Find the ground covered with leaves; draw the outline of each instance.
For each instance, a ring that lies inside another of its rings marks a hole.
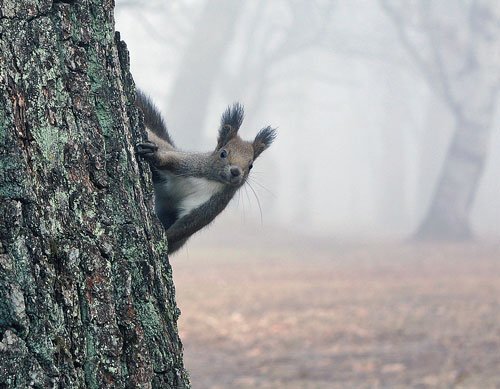
[[[199,245],[173,259],[177,298],[182,313],[179,325],[185,349],[185,365],[190,372],[193,388],[415,388],[500,388],[500,244],[423,245],[401,244],[334,244],[327,241],[302,241],[281,239],[273,246],[255,248],[250,245]]]

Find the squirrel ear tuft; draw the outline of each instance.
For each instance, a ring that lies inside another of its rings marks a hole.
[[[241,126],[244,118],[244,106],[239,103],[233,103],[232,107],[228,107],[223,114],[221,118],[221,128],[228,125],[234,128],[237,132]]]
[[[268,148],[275,139],[277,135],[276,130],[269,126],[264,128],[257,134],[253,143],[254,153],[254,159],[256,159],[264,150]]]
[[[244,117],[244,110],[243,106],[239,103],[234,103],[232,107],[228,107],[222,115],[221,120],[221,124],[219,132],[218,143],[217,148],[222,147],[234,137],[236,136],[239,129],[243,121]]]

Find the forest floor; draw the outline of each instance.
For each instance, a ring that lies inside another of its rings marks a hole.
[[[193,389],[274,388],[300,389],[315,388],[500,388],[500,244],[422,245],[400,244],[336,244],[326,241],[307,241],[281,236],[275,244],[252,247],[252,238],[240,245],[220,245],[216,242],[189,247],[189,252],[172,258],[178,305],[182,311],[179,327],[185,350],[185,365],[190,372]]]

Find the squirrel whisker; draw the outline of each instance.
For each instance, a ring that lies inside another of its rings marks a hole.
[[[157,216],[166,230],[169,252],[173,253],[181,248],[190,236],[211,223],[224,209],[241,187],[247,182],[257,201],[262,224],[262,210],[259,198],[248,180],[254,162],[264,150],[268,148],[276,137],[276,130],[268,126],[260,130],[252,141],[245,141],[238,134],[244,118],[243,106],[236,102],[222,114],[216,148],[209,153],[183,152],[176,147],[169,133],[166,125],[158,109],[144,93],[138,91],[136,98],[136,106],[143,112],[148,141],[137,143],[137,154],[150,164],[155,192],[155,204]],[[237,202],[241,201],[241,193],[239,193]],[[250,203],[250,197],[245,187],[247,197]]]

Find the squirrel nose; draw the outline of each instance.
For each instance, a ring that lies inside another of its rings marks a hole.
[[[230,171],[232,176],[235,177],[237,177],[241,175],[241,169],[238,167],[231,167]]]

